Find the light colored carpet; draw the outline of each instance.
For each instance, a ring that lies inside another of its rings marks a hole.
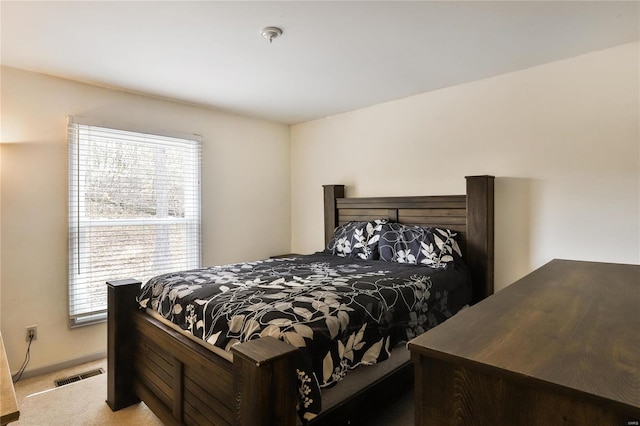
[[[103,360],[82,364],[52,373],[20,380],[15,387],[20,413],[20,419],[11,425],[21,426],[96,425],[141,425],[158,426],[163,425],[143,402],[113,413],[106,403],[107,381],[106,373],[60,387],[55,387],[54,380],[72,376],[101,367],[106,372],[107,361]]]
[[[89,378],[60,387],[27,396],[20,406],[20,420],[15,425],[45,426],[53,425],[162,425],[155,415],[142,403],[114,412],[108,406],[105,401],[107,388],[106,373],[101,375]]]

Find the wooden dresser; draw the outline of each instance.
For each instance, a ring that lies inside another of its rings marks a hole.
[[[0,425],[4,425],[19,419],[19,412],[11,374],[7,360],[1,333],[0,336]]]
[[[408,343],[415,366],[416,425],[480,425],[508,426],[557,425],[639,425],[640,415],[640,266],[559,260],[554,260],[527,276]]]

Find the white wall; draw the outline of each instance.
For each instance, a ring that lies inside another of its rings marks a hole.
[[[347,196],[415,195],[465,193],[465,175],[495,174],[496,215],[495,285],[498,290],[552,259],[561,258],[630,263],[640,263],[639,78],[639,43],[635,42],[530,69],[457,86],[301,124],[292,126],[292,251],[305,253],[321,249],[323,244],[321,184],[346,183]]]
[[[38,340],[32,344],[30,370],[106,351],[106,325],[102,324],[69,330],[67,326],[67,164],[66,115],[76,115],[118,127],[156,132],[195,133],[203,136],[203,179],[202,184],[203,262],[207,265],[262,258],[290,251],[290,149],[289,126],[102,88],[9,68],[2,68],[1,230],[1,302],[0,325],[11,368],[14,373],[23,361],[26,348],[25,327],[36,324],[38,328]]]

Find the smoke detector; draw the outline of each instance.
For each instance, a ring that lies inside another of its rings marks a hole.
[[[280,28],[271,26],[262,29],[261,34],[261,35],[269,41],[269,43],[272,43],[273,39],[274,39],[280,36],[283,32]]]

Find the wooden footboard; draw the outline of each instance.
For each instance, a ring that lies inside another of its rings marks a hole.
[[[296,390],[293,357],[297,349],[270,336],[237,345],[233,349],[233,363],[219,356],[136,308],[130,295],[137,293],[141,283],[133,280],[108,282],[109,304],[118,307],[123,317],[129,315],[130,322],[117,324],[118,315],[109,315],[108,369],[109,381],[107,402],[114,411],[139,401],[139,396],[165,424],[232,425],[296,425]]]

